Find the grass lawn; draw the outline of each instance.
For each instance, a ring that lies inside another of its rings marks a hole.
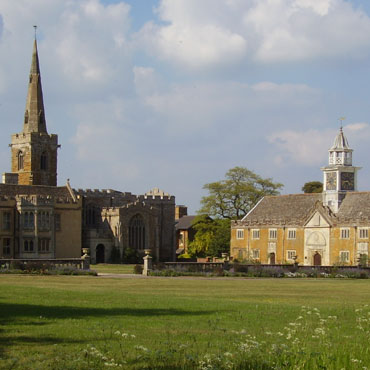
[[[133,274],[134,272],[134,264],[97,264],[95,265],[91,265],[90,267],[91,269],[97,271],[98,273],[102,273],[123,274]]]
[[[0,275],[0,369],[98,369],[107,367],[162,369],[189,368],[212,369],[231,368],[250,369],[293,368],[298,360],[302,369],[326,368],[331,369],[357,369],[370,368],[370,308],[366,306],[370,301],[370,280],[294,279],[228,279],[182,278],[118,279],[78,276],[30,276]]]

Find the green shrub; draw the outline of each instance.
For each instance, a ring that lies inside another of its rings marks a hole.
[[[110,256],[111,263],[115,264],[119,264],[121,262],[121,258],[120,251],[117,247],[113,246],[111,250],[111,258]]]
[[[133,269],[134,270],[134,274],[142,274],[143,270],[143,265],[136,264]]]
[[[122,259],[123,263],[132,264],[138,263],[142,262],[142,257],[140,257],[137,251],[133,249],[128,247],[123,250]]]

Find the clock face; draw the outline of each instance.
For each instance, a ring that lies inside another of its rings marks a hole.
[[[337,184],[337,174],[332,172],[326,174],[326,190],[336,190]]]
[[[342,174],[341,172],[341,190],[354,190],[354,173],[347,172],[343,172]]]

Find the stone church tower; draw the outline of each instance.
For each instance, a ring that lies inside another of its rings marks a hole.
[[[8,174],[9,182],[16,183],[20,185],[38,185],[57,186],[57,150],[60,146],[58,143],[58,136],[54,134],[49,135],[47,132],[39,63],[36,38],[35,38],[33,49],[31,68],[30,72],[26,105],[24,117],[23,131],[17,134],[13,134],[11,140],[11,168],[12,174]]]

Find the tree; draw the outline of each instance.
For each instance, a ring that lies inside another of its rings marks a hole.
[[[305,193],[322,193],[323,189],[323,183],[319,181],[312,181],[310,182],[306,182],[302,188],[302,191]]]
[[[189,255],[198,257],[213,256],[221,256],[223,252],[229,253],[230,249],[230,220],[226,219],[212,219],[206,215],[200,215],[195,218],[192,226],[196,232],[194,239],[189,245],[188,250]]]
[[[199,213],[221,218],[226,219],[239,219],[246,215],[257,202],[263,197],[267,195],[278,195],[283,185],[279,183],[274,183],[271,178],[263,178],[244,167],[234,167],[227,172],[224,180],[206,184],[202,188],[208,190],[209,194],[201,199],[201,207]]]

